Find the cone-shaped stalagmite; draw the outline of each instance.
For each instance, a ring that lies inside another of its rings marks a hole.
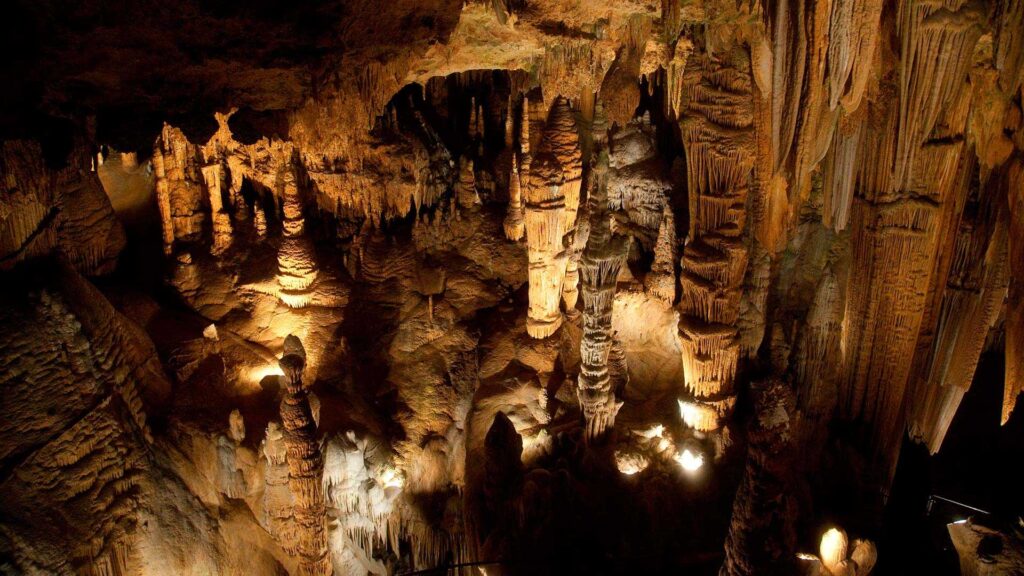
[[[285,339],[284,351],[280,364],[287,391],[279,408],[285,432],[285,441],[289,474],[288,482],[294,501],[294,515],[298,530],[299,574],[306,576],[329,576],[333,571],[327,542],[326,507],[322,483],[324,467],[321,447],[308,395],[301,379],[305,365],[305,350],[297,337],[290,335]]]
[[[312,243],[305,233],[305,224],[301,194],[297,184],[294,164],[288,160],[283,167],[280,176],[283,218],[283,237],[278,253],[278,273],[277,278],[282,302],[293,308],[301,308],[308,304],[310,297],[310,287],[317,278],[318,270]]]
[[[527,327],[528,333],[535,338],[544,338],[554,333],[562,323],[562,317],[559,308],[569,255],[568,249],[578,210],[582,173],[582,164],[573,114],[566,98],[557,98],[552,108],[536,158],[531,164],[529,174],[530,184],[525,193],[526,223],[529,263],[529,313]]]

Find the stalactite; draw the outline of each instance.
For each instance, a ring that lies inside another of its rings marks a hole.
[[[702,52],[688,58],[684,84],[684,112],[681,124],[687,163],[690,216],[689,242],[682,258],[680,280],[679,326],[686,385],[695,398],[704,428],[710,431],[721,426],[717,420],[727,415],[735,399],[733,385],[740,351],[736,324],[739,311],[742,283],[747,265],[747,252],[743,240],[747,200],[754,160],[753,117],[750,69],[737,69]],[[708,417],[709,412],[716,412],[715,421]]]
[[[299,339],[289,334],[285,341],[284,353],[280,361],[287,392],[280,406],[281,419],[284,427],[288,469],[288,485],[294,499],[294,517],[299,529],[298,553],[299,557],[299,574],[311,576],[330,576],[333,571],[327,541],[326,508],[322,481],[324,469],[323,456],[307,392],[302,381],[302,375],[305,365],[305,351]]]
[[[594,196],[590,200],[590,223],[588,240],[582,256],[581,267],[583,306],[583,336],[580,344],[581,366],[577,384],[577,394],[586,424],[585,437],[590,441],[601,437],[612,427],[622,403],[617,400],[609,369],[609,354],[612,347],[612,311],[618,274],[625,257],[626,239],[611,232],[607,196],[608,153],[602,151],[595,170]]]
[[[928,346],[927,350],[919,350],[914,372],[923,373],[911,382],[916,385],[911,406],[909,429],[912,436],[925,442],[933,454],[937,452],[961,400],[972,383],[976,366],[990,328],[997,320],[1006,292],[1008,278],[1007,223],[1000,177],[992,177],[978,192],[967,204],[956,230],[952,227],[946,232],[950,239],[942,251],[950,253],[937,262],[936,298],[941,294],[941,302],[935,306],[934,337],[926,340],[924,328],[920,340]]]
[[[1001,423],[1005,426],[1013,413],[1019,396],[1024,389],[1024,281],[1020,280],[1024,277],[1024,167],[1019,154],[1006,169],[1006,191],[1010,208],[1009,240],[1010,284],[1005,314],[1006,338],[1005,354],[1006,360],[1005,388],[1002,406]]]

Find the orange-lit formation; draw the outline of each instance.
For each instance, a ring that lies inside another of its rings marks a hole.
[[[73,9],[13,0],[1,20],[0,199],[0,572],[18,574],[152,575],[645,574],[1014,574],[1024,571],[1020,458],[1024,436],[1018,402],[1024,379],[1024,0],[704,0],[428,0],[228,3],[82,0]]]

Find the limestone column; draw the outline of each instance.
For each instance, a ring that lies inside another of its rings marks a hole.
[[[327,542],[326,515],[326,506],[322,483],[324,466],[322,449],[317,435],[317,429],[307,392],[301,380],[305,365],[305,350],[297,337],[290,335],[285,339],[284,353],[279,363],[286,388],[286,393],[280,407],[280,413],[285,432],[286,455],[288,467],[288,484],[294,499],[294,515],[299,532],[298,538],[299,574],[305,576],[330,576],[333,570]]]
[[[577,384],[577,394],[586,424],[585,436],[588,441],[600,438],[611,427],[622,404],[616,397],[609,369],[609,355],[613,345],[612,314],[617,277],[624,259],[626,243],[624,237],[612,234],[607,199],[607,154],[602,151],[594,176],[596,180],[591,205],[589,237],[581,259],[582,294],[583,298],[583,333],[580,346],[581,368]]]

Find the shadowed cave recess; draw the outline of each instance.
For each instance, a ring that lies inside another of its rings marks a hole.
[[[119,576],[153,575],[676,574],[735,576],[1024,575],[1024,416],[1014,407],[1024,383],[1024,0],[372,0],[296,1],[11,0],[0,31],[0,574]]]

